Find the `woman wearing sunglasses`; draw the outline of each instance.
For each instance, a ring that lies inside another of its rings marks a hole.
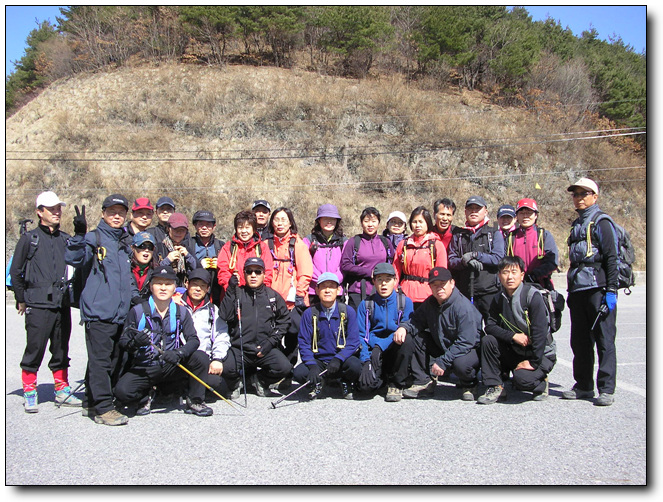
[[[152,234],[146,231],[142,231],[135,234],[132,241],[132,251],[131,260],[132,280],[137,291],[139,292],[137,296],[132,299],[132,306],[143,301],[149,299],[151,293],[149,287],[150,278],[149,280],[150,273],[157,265],[154,258],[155,240]]]

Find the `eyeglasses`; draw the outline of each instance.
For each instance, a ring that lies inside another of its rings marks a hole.
[[[154,251],[154,245],[150,243],[144,243],[136,247],[141,250],[145,250]]]
[[[258,276],[263,274],[264,272],[263,270],[259,269],[246,269],[244,272],[247,276],[254,275]]]
[[[593,194],[595,192],[589,191],[586,191],[582,192],[573,192],[572,196],[575,198],[583,198]]]

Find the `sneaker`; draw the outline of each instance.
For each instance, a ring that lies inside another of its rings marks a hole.
[[[485,394],[481,396],[477,399],[477,403],[482,404],[493,404],[499,401],[506,401],[507,397],[506,389],[501,385],[499,386],[492,386],[488,388]]]
[[[420,397],[429,396],[433,396],[436,385],[435,381],[431,380],[429,383],[420,385],[413,385],[410,387],[403,390],[402,396],[406,398],[410,398],[414,399]]]
[[[256,393],[260,397],[266,397],[271,395],[271,391],[268,386],[262,384],[259,379],[257,374],[255,372],[251,377],[251,381]]]
[[[545,388],[543,391],[539,392],[535,392],[534,391],[532,400],[535,401],[542,401],[546,400],[549,394],[549,386],[548,377],[546,377],[544,381],[545,381]]]
[[[403,394],[403,390],[397,387],[389,386],[385,398],[385,402],[398,402],[402,400]]]
[[[82,401],[74,395],[72,394],[72,390],[70,386],[68,386],[58,391],[55,392],[54,404],[57,406],[74,407],[78,407],[82,406]]]
[[[118,411],[114,409],[100,415],[95,415],[94,418],[95,423],[112,426],[116,426],[123,425],[127,424],[129,420],[128,417],[118,412]]]
[[[312,400],[316,399],[322,392],[323,388],[323,384],[322,383],[318,383],[308,394],[309,399]]]
[[[570,400],[581,399],[590,399],[594,397],[594,391],[592,390],[587,391],[579,389],[574,386],[573,388],[562,393],[562,399]]]
[[[136,410],[136,415],[141,416],[145,416],[151,413],[151,405],[154,399],[156,392],[153,387],[149,392],[146,399],[147,399],[145,403]]]
[[[185,413],[190,414],[196,414],[194,415],[205,417],[213,415],[213,410],[205,404],[205,402],[199,399],[193,400],[187,397],[186,400],[186,404]]]
[[[600,393],[598,397],[595,401],[594,404],[597,406],[609,406],[613,404],[614,402],[614,396],[613,394],[605,393]]]
[[[24,411],[27,413],[38,413],[38,398],[37,391],[30,391],[24,393]]]
[[[231,400],[237,400],[240,398],[243,388],[242,382],[240,381],[236,388],[232,390],[230,397]]]
[[[474,387],[466,387],[462,388],[462,393],[461,400],[466,401],[475,401],[477,398],[477,386],[472,386]]]
[[[342,393],[343,398],[347,400],[353,400],[354,398],[353,391],[354,393],[354,383],[350,382],[341,381],[341,385]]]

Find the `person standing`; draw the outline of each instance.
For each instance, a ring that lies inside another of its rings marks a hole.
[[[512,206],[508,204],[504,204],[498,208],[497,215],[497,221],[503,237],[505,241],[510,232],[514,231],[516,228],[516,209]]]
[[[149,200],[149,198],[141,197],[135,200],[131,209],[131,220],[125,227],[127,232],[132,236],[139,232],[147,231],[153,221],[154,209]]]
[[[129,207],[127,199],[118,193],[107,197],[102,204],[101,220],[95,230],[88,232],[84,205],[81,213],[75,205],[77,214],[74,218],[74,236],[69,239],[65,255],[66,263],[76,268],[82,267],[86,279],[80,300],[80,319],[85,325],[85,332],[88,361],[85,379],[85,394],[82,406],[84,416],[93,417],[96,423],[114,426],[126,424],[129,419],[114,408],[112,389],[119,375],[120,365],[120,348],[118,343],[133,297],[139,296],[133,281],[130,261],[132,253],[131,246],[132,237],[123,229]]]
[[[446,198],[435,200],[433,207],[433,215],[435,219],[433,231],[437,233],[442,241],[448,254],[449,252],[449,246],[453,235],[457,227],[452,224],[456,209],[456,205],[453,200]]]
[[[202,267],[210,272],[212,281],[210,294],[212,302],[218,307],[222,296],[222,290],[217,279],[218,272],[217,263],[217,257],[220,250],[226,242],[217,238],[214,234],[216,227],[216,219],[212,211],[202,210],[195,213],[192,220],[196,233],[194,237],[195,249],[195,255]]]
[[[156,205],[157,225],[148,229],[149,232],[153,234],[157,243],[161,243],[168,234],[168,223],[171,216],[175,211],[175,204],[172,198],[165,196],[158,199]]]
[[[256,232],[259,236],[261,240],[265,240],[272,236],[269,224],[271,209],[269,202],[265,200],[255,200],[252,206],[252,211],[255,215],[256,219]]]
[[[184,288],[186,283],[187,274],[200,266],[195,254],[195,245],[188,232],[188,221],[185,215],[181,213],[173,213],[170,218],[168,224],[167,236],[161,241],[157,241],[156,246],[156,252],[159,260],[159,265],[172,267],[176,274],[178,279],[177,284],[178,288]]]
[[[65,251],[68,234],[60,230],[62,207],[66,205],[54,192],[48,191],[40,193],[36,200],[36,212],[39,219],[38,227],[21,236],[16,247],[10,270],[18,314],[24,316],[27,342],[21,363],[25,413],[38,413],[37,373],[49,344],[51,358],[48,365],[53,375],[55,386],[55,403],[67,406],[81,406],[81,401],[72,395],[68,379],[69,358],[68,354],[71,329],[70,296],[67,289]]]
[[[594,404],[600,406],[613,405],[617,368],[615,344],[616,328],[618,276],[618,255],[616,231],[610,219],[598,207],[599,189],[595,181],[587,178],[582,178],[566,189],[572,193],[574,207],[579,216],[573,223],[568,240],[570,266],[567,274],[568,292],[567,303],[570,311],[571,323],[570,343],[573,353],[573,374],[575,383],[572,389],[563,392],[562,399],[588,399],[594,397],[594,347],[598,353],[598,369],[596,380],[599,395]]]

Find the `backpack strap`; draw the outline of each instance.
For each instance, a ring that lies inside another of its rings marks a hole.
[[[368,297],[365,301],[365,334],[364,339],[367,344],[369,340],[370,328],[371,322],[374,309],[374,301]]]
[[[317,326],[320,313],[316,305],[312,305],[311,307],[313,332],[312,337],[311,347],[313,353],[319,353],[318,342],[318,330]]]

